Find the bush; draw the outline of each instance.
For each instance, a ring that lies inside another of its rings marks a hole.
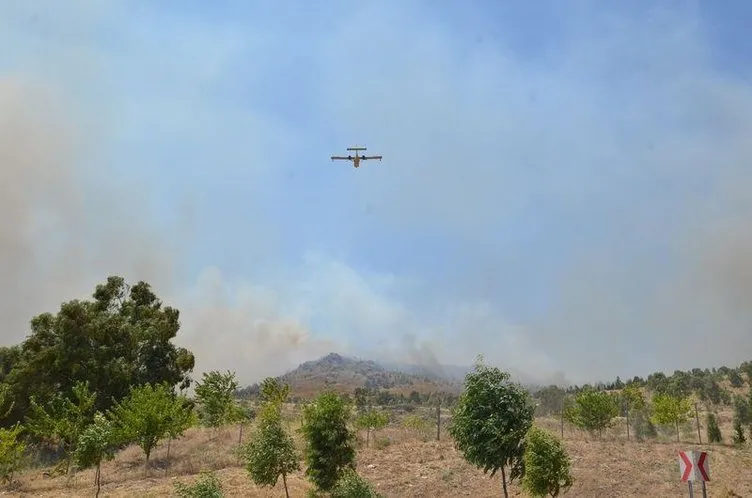
[[[524,455],[525,473],[523,480],[523,488],[533,496],[544,496],[549,495],[553,497],[559,496],[562,491],[566,492],[573,485],[573,478],[570,472],[571,463],[564,447],[556,437],[537,427],[532,427],[526,437],[526,447]]]
[[[344,472],[331,492],[331,498],[381,498],[382,495],[378,494],[372,485],[353,470],[349,469]]]
[[[176,494],[182,498],[223,498],[224,494],[222,488],[221,482],[213,471],[202,471],[198,480],[191,485],[187,485],[179,482],[175,483]]]
[[[0,479],[4,483],[11,483],[14,473],[20,469],[25,449],[25,444],[21,441],[19,441],[18,437],[23,428],[19,423],[10,429],[0,428]]]

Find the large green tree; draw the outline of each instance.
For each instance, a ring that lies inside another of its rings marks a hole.
[[[113,401],[124,398],[132,385],[167,382],[170,386],[189,387],[190,381],[188,375],[194,367],[194,355],[187,350],[176,346],[171,342],[180,328],[178,310],[162,304],[146,282],[141,281],[132,286],[127,285],[122,277],[110,276],[105,283],[97,285],[91,300],[74,300],[63,303],[57,313],[43,313],[31,319],[31,333],[18,348],[6,348],[0,351],[0,374],[12,390],[15,406],[5,421],[6,425],[22,419],[28,411],[30,397],[33,393],[40,404],[45,404],[60,395],[70,397],[77,382],[87,382],[92,392],[97,392],[96,409],[103,411],[109,408]]]
[[[501,470],[504,496],[508,496],[505,467],[511,468],[510,481],[524,476],[524,439],[533,422],[534,406],[528,392],[518,384],[510,382],[510,374],[497,368],[484,365],[481,358],[476,364],[474,371],[468,373],[465,379],[465,387],[456,405],[449,431],[457,447],[468,462],[482,469],[493,477],[497,471]]]

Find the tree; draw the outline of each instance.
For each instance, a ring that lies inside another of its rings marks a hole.
[[[260,396],[262,401],[267,402],[275,402],[284,403],[289,395],[290,389],[289,384],[282,384],[278,379],[271,377],[267,377],[261,382]]]
[[[618,413],[618,407],[613,396],[606,392],[589,389],[577,394],[573,405],[569,407],[565,412],[565,418],[575,426],[590,432],[597,432],[601,437],[603,429],[609,427]]]
[[[288,390],[284,389],[266,390],[265,400],[259,415],[259,429],[254,438],[241,450],[246,463],[246,469],[254,483],[258,485],[272,487],[276,486],[279,477],[282,476],[286,496],[290,498],[286,478],[290,473],[301,470],[292,437],[285,432],[282,425],[281,412],[281,406],[285,400]],[[265,383],[268,388],[273,383]],[[280,387],[278,383],[273,385]]]
[[[372,408],[366,411],[357,417],[356,422],[356,427],[359,429],[365,429],[367,434],[367,447],[369,446],[370,436],[371,432],[383,429],[388,424],[389,420],[388,414],[376,410]]]
[[[4,350],[2,356],[3,381],[11,385],[15,405],[5,424],[10,425],[23,419],[28,411],[30,398],[33,394],[39,404],[45,405],[59,395],[71,397],[73,387],[79,382],[88,382],[90,390],[98,394],[95,407],[103,412],[112,407],[113,400],[119,400],[127,395],[132,385],[166,382],[171,386],[187,387],[190,383],[189,373],[194,367],[194,357],[187,349],[177,347],[171,342],[180,328],[178,310],[163,306],[146,282],[139,282],[130,288],[121,277],[110,276],[106,283],[98,285],[93,294],[93,300],[74,300],[63,303],[57,313],[43,313],[31,319],[31,333],[17,350]]]
[[[746,439],[743,428],[742,421],[736,416],[734,416],[733,423],[734,433],[733,440],[736,445],[740,445],[745,443]]]
[[[235,413],[234,408],[234,394],[238,387],[238,383],[235,377],[235,373],[228,371],[224,374],[217,371],[204,372],[202,382],[198,383],[195,388],[196,397],[201,406],[200,411],[200,418],[203,424],[209,427],[216,428],[232,421]]]
[[[183,397],[175,395],[167,384],[159,384],[155,386],[146,384],[133,388],[129,396],[120,402],[116,403],[110,412],[110,417],[114,423],[116,439],[119,443],[136,442],[145,453],[145,468],[148,468],[149,460],[152,450],[160,440],[169,435],[180,436],[188,426],[190,419],[184,413],[190,406]]]
[[[742,387],[744,384],[744,380],[740,373],[737,369],[730,369],[728,373],[728,378],[732,387]]]
[[[306,441],[305,459],[307,466],[305,473],[320,491],[330,492],[345,470],[349,468],[355,469],[355,452],[354,443],[355,437],[348,426],[351,414],[351,408],[344,398],[334,392],[323,392],[314,401],[303,408],[303,421],[301,431]]]
[[[27,430],[38,437],[49,440],[59,445],[66,457],[65,464],[65,472],[69,473],[79,439],[84,430],[93,420],[96,394],[90,392],[86,382],[79,382],[73,387],[72,400],[59,394],[48,405],[46,409],[38,404],[33,396],[30,401],[30,408],[31,414],[27,419]]]
[[[113,438],[112,422],[99,412],[96,412],[93,423],[85,428],[79,438],[76,450],[75,457],[77,465],[82,468],[96,467],[95,474],[96,495],[98,498],[101,488],[101,463],[114,457],[115,450]]]
[[[622,388],[621,394],[627,405],[630,410],[642,410],[645,406],[645,400],[642,392],[636,384],[631,383]]]
[[[537,427],[532,427],[526,437],[526,448],[524,456],[525,468],[525,475],[522,482],[523,488],[533,496],[542,496],[549,495],[553,497],[558,496],[562,491],[566,492],[572,485],[574,480],[570,472],[571,463],[564,447],[556,437]]]
[[[532,425],[534,410],[534,406],[528,392],[518,384],[511,383],[509,374],[497,368],[484,365],[480,356],[473,372],[469,372],[465,378],[465,387],[455,406],[449,432],[455,441],[455,445],[469,463],[483,469],[484,473],[491,472],[491,478],[500,469],[504,496],[508,496],[505,466],[510,468],[510,482],[519,477],[524,477],[524,437]]]
[[[706,417],[707,435],[708,441],[711,443],[718,443],[722,442],[722,434],[717,422],[715,414],[711,412],[708,412]]]
[[[690,399],[666,394],[658,394],[653,397],[653,415],[652,419],[654,423],[662,425],[673,425],[676,431],[677,443],[680,439],[679,425],[687,421],[690,415],[691,409],[691,404]]]
[[[12,482],[14,473],[20,469],[26,447],[25,443],[19,439],[19,435],[24,429],[21,424],[17,424],[10,428],[0,428],[0,478],[4,484]]]
[[[282,425],[279,411],[266,409],[262,412],[260,424],[257,434],[246,446],[244,450],[244,455],[246,463],[246,469],[254,483],[258,485],[272,487],[276,486],[279,477],[282,477],[285,493],[288,498],[289,494],[286,477],[291,473],[300,470],[300,466],[292,437],[285,432]]]

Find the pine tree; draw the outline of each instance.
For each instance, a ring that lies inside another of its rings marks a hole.
[[[722,434],[718,425],[716,417],[714,413],[708,412],[706,419],[707,433],[707,438],[710,443],[718,443],[722,442]]]

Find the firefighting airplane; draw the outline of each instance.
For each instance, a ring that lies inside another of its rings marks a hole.
[[[355,151],[355,156],[350,155],[346,156],[331,156],[331,161],[338,160],[349,160],[353,162],[354,168],[359,168],[361,160],[378,159],[379,161],[383,160],[381,155],[371,156],[359,155],[358,151],[364,151],[368,149],[365,147],[350,147],[346,149],[349,151]]]

